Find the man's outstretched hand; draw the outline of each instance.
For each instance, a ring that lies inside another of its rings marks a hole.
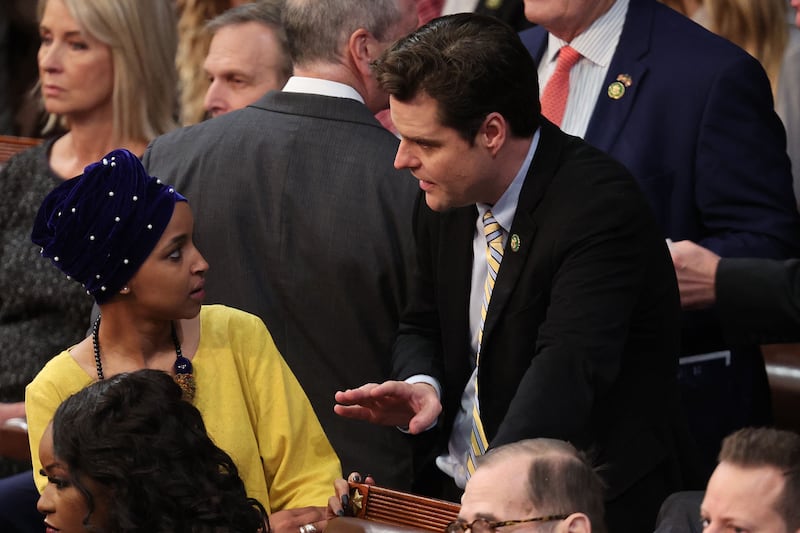
[[[424,383],[409,383],[402,381],[387,381],[380,384],[372,383],[366,384],[356,389],[336,392],[334,411],[340,416],[367,421],[377,424],[408,428],[409,433],[418,434],[429,428],[443,410],[436,391],[431,385]]]

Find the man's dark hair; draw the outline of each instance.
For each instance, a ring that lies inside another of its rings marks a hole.
[[[775,505],[775,509],[784,520],[789,531],[795,531],[800,529],[800,473],[800,435],[790,431],[767,428],[743,428],[724,438],[718,461],[746,468],[771,467],[778,469],[783,475],[785,482],[783,490]]]
[[[528,474],[527,490],[530,502],[541,515],[568,515],[574,513],[583,513],[590,519],[593,533],[606,533],[604,514],[604,486],[598,474],[593,468],[585,454],[564,441],[546,438],[536,438],[516,442],[491,449],[478,459],[478,467],[504,460],[518,460],[522,462],[527,459],[532,461]],[[542,523],[538,530],[544,532],[554,531],[557,523]]]
[[[192,405],[182,399],[182,391],[169,375],[161,371],[146,369],[101,380],[67,398],[56,411],[52,424],[53,450],[57,459],[67,465],[71,482],[86,498],[88,510],[84,525],[96,510],[98,495],[91,492],[85,482],[88,477],[107,489],[109,494],[108,531],[233,531],[257,533],[264,525],[263,508],[258,502],[247,497],[244,484],[231,457],[213,443],[207,434],[200,412]]]
[[[530,137],[539,125],[538,75],[536,65],[514,30],[506,24],[494,18],[470,13],[463,13],[435,19],[393,45],[372,65],[382,88],[399,101],[407,102],[423,92],[437,101],[439,120],[442,125],[455,129],[467,142],[473,142],[486,116],[494,111],[500,113],[509,124],[512,134],[517,137]]]

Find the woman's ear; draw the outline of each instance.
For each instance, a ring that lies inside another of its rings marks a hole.
[[[119,292],[121,294],[129,294],[130,292],[130,290],[128,286],[125,286],[121,288]]]

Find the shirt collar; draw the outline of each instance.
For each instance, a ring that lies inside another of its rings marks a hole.
[[[493,215],[505,232],[509,232],[515,215],[521,188],[529,171],[532,160],[537,148],[540,137],[540,129],[537,129],[533,136],[529,149],[514,179],[498,201],[492,206],[481,203],[476,204],[479,214],[478,220],[481,221],[483,216],[487,210],[491,209]]]
[[[608,67],[612,59],[621,35],[628,9],[629,0],[616,0],[609,10],[591,24],[588,28],[569,43],[558,38],[548,33],[548,47],[545,56],[549,62],[556,61],[558,51],[564,46],[568,44],[585,58],[599,66]]]
[[[351,86],[341,83],[329,80],[297,76],[293,76],[289,78],[282,92],[303,93],[342,98],[349,98],[364,103],[363,97]]]

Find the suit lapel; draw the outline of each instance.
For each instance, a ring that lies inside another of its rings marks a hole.
[[[623,129],[637,96],[638,91],[647,73],[648,69],[645,59],[650,47],[650,38],[654,15],[655,2],[649,1],[631,0],[622,33],[603,86],[603,91],[599,96],[584,138],[591,144],[610,153],[618,136]],[[618,91],[621,84],[626,86],[629,79],[631,85],[624,87],[624,93],[615,99],[608,94],[613,83]]]
[[[506,243],[501,264],[493,291],[484,325],[483,344],[486,345],[490,340],[493,330],[503,315],[505,307],[513,296],[515,288],[522,272],[529,263],[529,255],[532,248],[537,228],[535,217],[536,208],[543,198],[558,167],[564,136],[555,126],[542,117],[542,126],[539,144],[521,190],[515,215]],[[513,244],[515,240],[519,244],[515,252]]]
[[[447,312],[441,318],[442,322],[447,324],[446,329],[454,331],[454,335],[449,335],[445,342],[453,343],[456,348],[452,353],[471,353],[470,340],[472,336],[469,325],[469,312],[473,255],[473,237],[478,213],[476,206],[473,205],[451,211],[441,218],[441,225],[439,231],[441,242],[445,243],[438,257],[440,265],[437,269],[441,274],[437,282],[441,284],[440,297],[446,300]],[[469,358],[457,357],[455,365],[456,375],[463,376],[465,381],[471,371],[468,363],[475,354],[471,354]]]
[[[537,67],[541,61],[546,49],[548,41],[548,33],[543,27],[538,26],[521,32],[520,36],[529,52],[533,58]]]

